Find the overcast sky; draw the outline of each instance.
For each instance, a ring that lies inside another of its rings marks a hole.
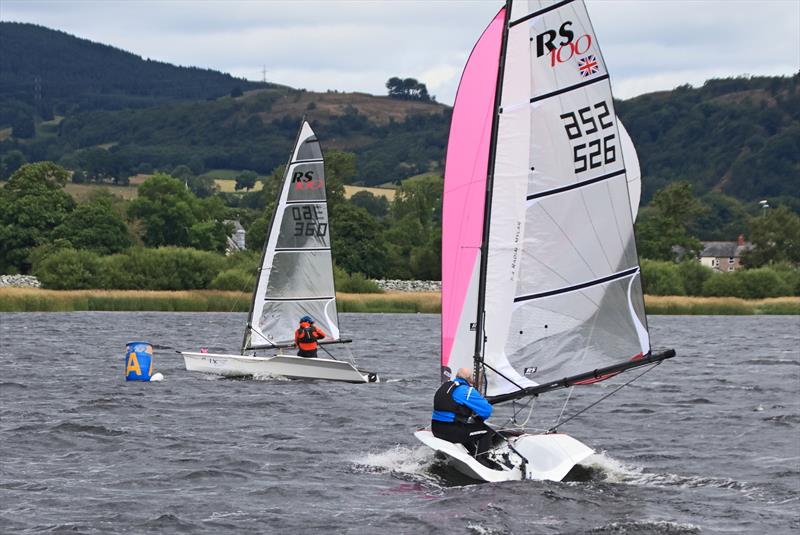
[[[474,43],[503,2],[491,0],[295,1],[100,0],[90,1],[0,0],[0,20],[34,23],[130,51],[141,56],[180,65],[212,68],[252,80],[262,80],[262,65],[268,81],[311,90],[333,89],[385,94],[385,82],[390,76],[414,77],[425,83],[440,102],[452,103],[462,67]],[[688,83],[697,85],[709,78],[743,75],[790,75],[800,69],[800,0],[589,0],[588,8],[611,75],[616,97],[625,98]]]

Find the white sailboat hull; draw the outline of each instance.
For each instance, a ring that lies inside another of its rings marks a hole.
[[[575,465],[579,464],[595,452],[592,449],[568,435],[556,433],[550,434],[526,434],[508,438],[515,450],[527,459],[523,472],[522,463],[518,456],[509,450],[507,443],[503,442],[492,451],[497,459],[507,454],[508,466],[503,469],[492,469],[480,463],[468,453],[463,445],[453,443],[434,437],[431,431],[426,429],[415,432],[416,438],[445,458],[450,465],[461,473],[475,480],[487,482],[497,482],[527,479],[540,480],[561,481]]]
[[[297,379],[310,379],[339,381],[353,383],[378,382],[377,374],[360,371],[348,362],[326,359],[281,355],[266,357],[226,354],[182,352],[187,370],[231,377],[276,376]]]

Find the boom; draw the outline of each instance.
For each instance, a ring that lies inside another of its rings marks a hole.
[[[620,363],[547,383],[522,389],[511,393],[488,397],[487,399],[492,405],[530,396],[537,396],[543,393],[562,388],[567,388],[581,383],[588,380],[597,379],[649,364],[659,363],[676,355],[674,348],[655,354],[649,353],[641,358]]]

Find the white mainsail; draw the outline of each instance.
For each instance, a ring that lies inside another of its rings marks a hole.
[[[319,143],[308,122],[304,121],[286,168],[263,253],[261,264],[245,335],[243,350],[259,349],[289,345],[294,342],[294,333],[300,318],[305,315],[311,315],[318,326],[328,335],[327,340],[338,340],[340,336],[335,296],[323,158]]]
[[[463,173],[446,172],[443,251],[453,250],[443,261],[443,289],[462,288],[456,299],[443,295],[443,369],[452,369],[467,359],[464,349],[476,331],[483,334],[483,344],[474,351],[484,365],[488,396],[502,395],[536,385],[529,372],[537,370],[535,377],[545,381],[580,373],[639,357],[650,350],[633,227],[639,192],[629,191],[626,158],[639,169],[635,154],[615,115],[609,77],[584,4],[580,0],[554,1],[513,0],[505,5],[503,31],[484,32],[502,43],[497,79],[487,75],[473,84],[496,84],[494,136],[488,158],[488,197],[483,244],[487,253],[478,277],[462,267],[454,272],[457,279],[451,279],[449,262],[463,251],[475,250],[476,232],[464,232],[463,216],[456,209],[459,203],[477,207],[475,200],[457,192],[482,183],[475,178],[464,184]],[[452,130],[447,162],[451,169],[470,158],[470,141]],[[469,298],[482,285],[475,313],[469,312],[475,301]],[[464,112],[457,97],[453,123]],[[459,87],[459,95],[474,93],[476,89]],[[461,229],[456,235],[447,233],[449,224]]]

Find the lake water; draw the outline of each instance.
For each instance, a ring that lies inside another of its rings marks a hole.
[[[189,373],[172,349],[239,348],[245,318],[244,314],[120,313],[0,313],[0,532],[157,533],[644,533],[798,533],[800,520],[800,317],[650,317],[654,347],[674,347],[679,354],[561,429],[598,450],[590,460],[591,470],[577,482],[533,482],[452,486],[430,451],[416,442],[411,432],[429,423],[432,396],[438,381],[439,321],[436,315],[342,314],[343,330],[359,342],[350,347],[361,367],[379,372],[384,383],[357,385],[277,380],[230,380]],[[162,346],[155,368],[166,376],[162,383],[124,383],[124,343],[137,338]],[[531,422],[546,428],[561,410],[566,391],[539,399]],[[565,416],[588,404],[615,387],[610,381],[575,390]]]

